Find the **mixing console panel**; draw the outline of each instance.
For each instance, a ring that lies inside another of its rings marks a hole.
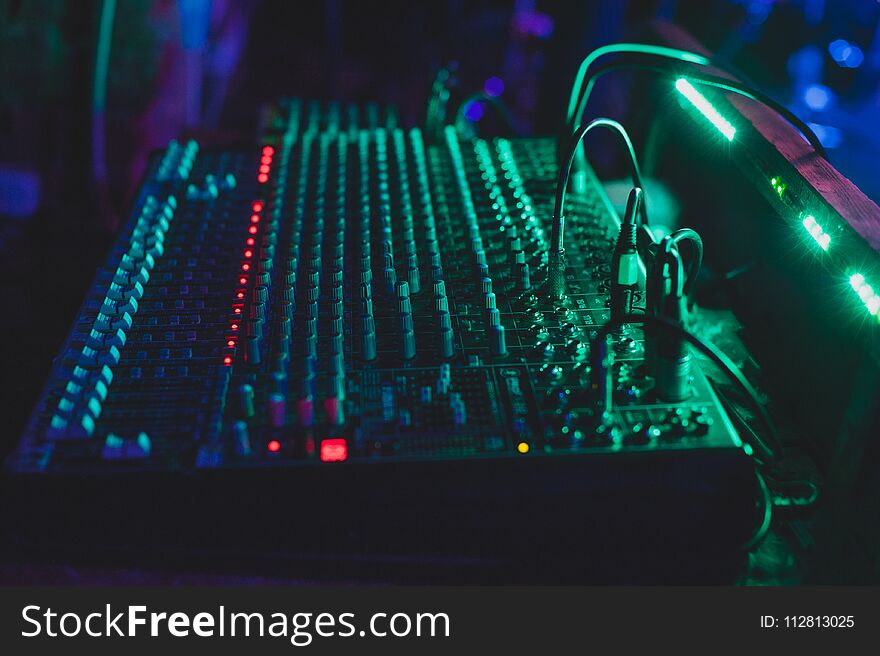
[[[641,365],[644,355],[641,329],[628,325],[614,335],[614,412],[599,413],[589,385],[589,340],[608,319],[610,259],[618,224],[616,214],[595,179],[586,192],[569,199],[567,298],[552,302],[543,290],[556,171],[553,139],[462,140],[451,126],[440,143],[427,144],[418,129],[403,130],[374,115],[365,128],[343,110],[326,116],[295,101],[276,111],[263,145],[243,150],[213,150],[174,143],[152,162],[127,225],[92,287],[18,449],[6,464],[27,518],[69,501],[70,520],[100,525],[105,543],[125,531],[93,516],[136,516],[128,541],[172,541],[168,507],[157,500],[168,493],[198,543],[228,544],[242,529],[275,541],[288,534],[278,528],[265,533],[260,499],[287,499],[297,538],[286,542],[291,552],[489,554],[583,549],[583,544],[652,538],[671,545],[695,522],[718,522],[710,541],[734,545],[749,535],[755,498],[752,466],[702,373],[695,368],[691,397],[678,405],[658,402]]]

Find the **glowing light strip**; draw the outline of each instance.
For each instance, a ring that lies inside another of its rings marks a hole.
[[[812,215],[809,215],[804,218],[802,222],[805,228],[823,250],[827,251],[830,245],[830,235],[828,235],[816,221]]]
[[[866,281],[862,274],[856,273],[850,277],[849,282],[853,289],[858,295],[868,310],[871,315],[880,317],[880,297]]]
[[[736,132],[732,124],[725,119],[721,115],[702,94],[695,89],[693,85],[684,78],[681,78],[676,81],[676,89],[696,107],[728,140],[732,141]]]

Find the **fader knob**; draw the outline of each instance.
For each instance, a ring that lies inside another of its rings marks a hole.
[[[450,312],[446,311],[440,313],[440,351],[441,357],[448,358],[452,357],[454,353],[453,332],[451,325],[451,317]]]
[[[252,386],[248,384],[242,384],[238,389],[239,412],[242,417],[248,418],[254,416],[254,390]]]
[[[254,365],[261,363],[261,354],[260,352],[261,340],[258,336],[255,335],[246,337],[245,361],[249,364]]]
[[[232,427],[232,431],[234,440],[234,445],[235,453],[240,456],[249,456],[251,451],[247,424],[243,421],[240,420],[235,422]]]
[[[519,291],[528,291],[531,287],[529,264],[523,262],[521,263],[516,263],[514,267],[514,278],[516,282],[516,289]]]

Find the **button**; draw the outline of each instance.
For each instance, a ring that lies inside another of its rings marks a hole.
[[[286,401],[284,396],[278,393],[272,393],[268,395],[268,415],[270,427],[279,428],[284,427],[286,420]]]
[[[297,400],[297,417],[299,425],[306,428],[312,426],[314,422],[314,412],[313,401],[310,395]]]
[[[344,416],[342,406],[340,399],[334,396],[324,399],[324,408],[328,423],[333,426],[341,426],[344,422]]]

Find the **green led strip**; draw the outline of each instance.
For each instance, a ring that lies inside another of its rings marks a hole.
[[[857,273],[849,277],[850,285],[857,294],[869,312],[874,316],[880,318],[880,296],[866,281],[864,275]]]
[[[688,81],[684,78],[679,78],[675,84],[676,89],[696,107],[729,141],[732,141],[736,133],[736,128],[720,114],[710,102]]]
[[[808,215],[803,219],[802,224],[808,232],[824,251],[827,251],[830,245],[831,238],[829,234],[825,232],[812,215]]]

